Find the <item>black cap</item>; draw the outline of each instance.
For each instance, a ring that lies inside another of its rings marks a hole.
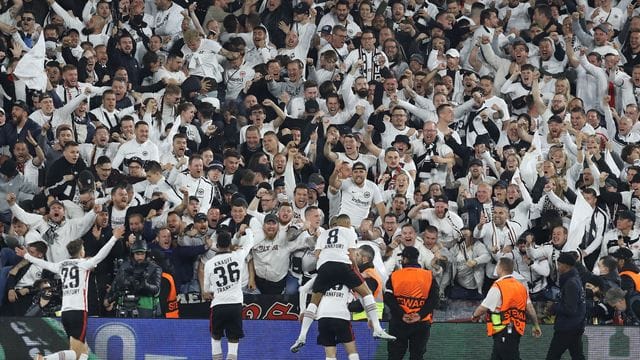
[[[126,161],[126,165],[129,166],[132,164],[130,163],[137,163],[141,166],[144,167],[145,163],[145,161],[138,157],[132,157]]]
[[[131,247],[131,253],[138,253],[142,252],[146,253],[148,251],[148,247],[146,241],[141,239],[140,240],[136,240]]]
[[[475,158],[470,161],[469,166],[470,167],[475,165],[476,166],[484,166],[482,160]]]
[[[19,100],[17,100],[13,102],[12,107],[19,107],[23,109],[23,110],[28,112],[29,110],[29,108],[25,101]]]
[[[592,274],[591,274],[587,276],[585,280],[585,283],[589,283],[597,287],[602,289],[605,285],[604,280],[602,277]]]
[[[552,123],[556,123],[561,124],[564,122],[563,118],[557,115],[553,115],[555,116],[551,116],[547,121],[548,124]]]
[[[325,179],[320,174],[316,173],[312,173],[309,177],[308,179],[308,183],[317,185],[320,184],[325,184]]]
[[[308,14],[310,9],[309,5],[303,2],[299,2],[293,9],[293,13],[304,14]]]
[[[445,196],[438,196],[433,199],[434,201],[434,203],[441,202],[447,203],[448,205],[448,198]]]
[[[618,188],[618,184],[616,180],[614,178],[610,178],[610,177],[605,180],[605,185],[608,186],[616,188]]]
[[[272,174],[272,172],[269,166],[265,164],[258,164],[254,166],[252,170],[256,173],[259,173],[266,177],[270,177]]]
[[[419,257],[419,252],[416,248],[411,246],[408,246],[403,249],[401,255],[403,258],[407,258],[410,262],[417,262]]]
[[[234,194],[238,192],[239,191],[238,187],[234,184],[228,184],[224,186],[224,192],[230,194]]]
[[[264,223],[271,222],[278,222],[278,217],[274,214],[270,213],[266,215],[264,219]]]
[[[217,161],[214,161],[210,163],[207,169],[209,170],[216,169],[222,171],[224,170],[224,168],[223,164]]]
[[[194,222],[205,221],[207,221],[207,217],[206,214],[202,213],[197,213],[194,217]]]
[[[630,182],[631,183],[640,183],[640,173],[636,173],[632,178]]]
[[[575,266],[576,264],[576,259],[573,252],[561,252],[557,260],[558,263],[562,263],[571,266]]]
[[[621,260],[628,260],[633,258],[633,253],[630,249],[621,247],[611,254],[614,258]]]
[[[483,144],[487,146],[490,144],[490,139],[488,135],[481,135],[477,136],[475,141],[474,146],[478,145]]]
[[[425,63],[425,60],[423,56],[420,54],[416,53],[412,55],[411,54],[409,61],[415,61],[422,65],[426,64]]]
[[[594,28],[594,32],[597,29],[602,31],[606,34],[608,34],[610,30],[609,31],[609,27],[606,24],[602,23],[600,24]]]
[[[321,29],[321,33],[330,34],[331,34],[332,30],[332,26],[330,25],[324,25]]]
[[[352,167],[352,170],[356,170],[361,169],[366,171],[367,169],[367,168],[364,163],[357,161],[359,162],[355,162]]]
[[[0,173],[10,178],[12,178],[18,174],[17,166],[16,162],[12,159],[8,157],[0,166]]]
[[[78,180],[77,182],[80,193],[83,193],[87,191],[93,191],[95,188],[95,179],[93,174],[88,170],[82,170],[78,175]]]
[[[66,36],[67,36],[73,32],[78,33],[76,34],[80,35],[80,33],[77,29],[73,28],[69,28],[63,33],[63,37]]]
[[[629,220],[633,222],[635,222],[636,218],[635,213],[631,211],[627,210],[623,210],[618,212],[617,217],[618,220],[623,219]]]
[[[410,145],[410,140],[408,136],[407,135],[399,134],[398,136],[397,134],[394,140],[391,144],[392,146],[396,144],[394,143],[403,143],[409,145]]]
[[[319,111],[319,106],[318,102],[314,99],[310,99],[305,102],[305,112],[310,113],[315,113]]]
[[[496,182],[493,187],[494,189],[497,188],[501,188],[506,189],[508,186],[508,182],[504,180],[499,180],[501,181]]]

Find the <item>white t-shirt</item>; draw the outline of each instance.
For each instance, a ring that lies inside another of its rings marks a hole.
[[[315,250],[321,250],[317,263],[317,268],[320,268],[325,262],[337,262],[351,264],[351,260],[349,256],[349,249],[356,249],[357,235],[353,229],[338,226],[322,233],[317,240]]]
[[[383,202],[383,198],[379,189],[372,181],[366,179],[362,187],[355,184],[352,179],[347,179],[342,181],[341,187],[342,193],[341,204],[339,214],[349,214],[353,226],[359,226],[362,220],[368,216],[371,206]]]

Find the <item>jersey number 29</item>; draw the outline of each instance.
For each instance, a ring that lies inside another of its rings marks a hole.
[[[234,261],[235,262],[228,263],[226,267],[222,266],[215,267],[213,270],[214,272],[219,278],[216,284],[218,287],[222,287],[226,286],[230,282],[235,282],[239,280],[240,274],[238,263]]]
[[[70,267],[65,267],[61,269],[62,276],[62,280],[64,289],[68,289],[77,288],[79,285],[79,270],[77,266],[72,266]]]

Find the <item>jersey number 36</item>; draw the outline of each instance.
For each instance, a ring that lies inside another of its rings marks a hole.
[[[234,261],[235,262],[231,262],[225,266],[218,266],[213,269],[214,274],[218,276],[219,280],[215,283],[218,287],[222,287],[226,286],[230,282],[234,282],[238,281],[240,276],[240,272],[238,263]]]

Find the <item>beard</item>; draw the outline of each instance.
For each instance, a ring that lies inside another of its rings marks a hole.
[[[558,115],[562,113],[566,110],[566,106],[564,106],[560,108],[553,108],[552,106],[551,110],[554,115]]]
[[[356,93],[359,97],[364,98],[366,98],[368,95],[368,89],[359,89],[361,90],[357,90]]]

